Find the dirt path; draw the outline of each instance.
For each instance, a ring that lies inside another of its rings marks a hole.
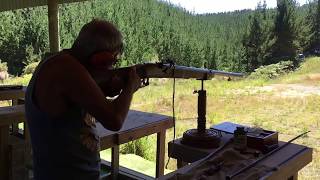
[[[320,96],[320,86],[313,85],[297,84],[273,84],[269,85],[260,87],[247,87],[244,89],[233,90],[229,93],[242,94],[249,94],[251,95],[265,93],[270,93],[275,96],[279,97],[290,98],[294,98],[301,97],[301,98],[313,95],[317,95]]]
[[[261,88],[255,88],[256,91],[262,91],[269,92],[273,92],[275,96],[286,97],[304,97],[312,95],[319,95],[320,97],[320,86],[309,85],[299,84],[272,84],[272,85],[260,87]]]

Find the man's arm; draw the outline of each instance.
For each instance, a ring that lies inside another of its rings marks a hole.
[[[100,122],[106,128],[114,131],[118,131],[121,127],[128,113],[133,94],[140,86],[140,79],[137,75],[134,68],[130,69],[128,72],[128,82],[123,89],[120,95],[115,100],[111,102],[106,99],[102,91],[91,76],[84,66],[83,66],[74,59],[69,59],[64,62],[63,69],[60,70],[65,73],[61,74],[59,80],[60,80],[59,85],[61,94],[65,97],[78,104],[85,109]]]

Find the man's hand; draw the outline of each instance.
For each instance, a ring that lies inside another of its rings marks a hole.
[[[133,93],[137,91],[141,86],[141,80],[137,73],[136,72],[136,68],[137,67],[133,66],[128,69],[127,78],[128,80],[126,88],[132,92]]]
[[[128,94],[129,93],[133,93],[138,90],[141,86],[142,84],[141,80],[136,71],[136,66],[131,66],[133,67],[129,67],[122,69],[117,69],[113,70],[107,69],[90,69],[90,73],[95,80],[98,85],[102,90],[104,92],[105,96],[112,97],[119,95],[121,91],[126,90]]]

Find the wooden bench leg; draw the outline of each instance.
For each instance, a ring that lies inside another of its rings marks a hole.
[[[179,159],[177,159],[177,169],[181,168],[187,165],[188,163],[185,162]]]
[[[9,126],[4,126],[0,127],[0,179],[9,179],[9,170],[8,153],[9,135]]]
[[[117,146],[112,147],[112,150],[111,155],[112,153],[111,161],[112,177],[113,180],[117,180],[118,179],[119,171],[119,145],[115,145]]]
[[[12,126],[12,133],[13,135],[17,135],[19,133],[19,129],[18,124],[20,123],[13,123]],[[12,106],[14,106],[18,105],[18,100],[14,99],[12,101]]]
[[[295,174],[288,178],[288,180],[298,180],[298,172],[295,173]]]
[[[163,130],[157,133],[157,146],[156,163],[156,178],[157,178],[164,175],[164,167],[165,149],[165,138],[166,132],[167,131]]]

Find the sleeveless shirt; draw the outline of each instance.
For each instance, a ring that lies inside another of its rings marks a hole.
[[[26,90],[25,101],[25,112],[31,138],[33,157],[34,180],[95,180],[99,179],[100,166],[99,147],[99,137],[97,136],[94,118],[90,115],[82,108],[77,105],[70,102],[72,107],[62,114],[56,117],[40,110],[34,100],[34,92],[35,86],[39,72],[43,66],[47,62],[54,59],[54,57],[61,55],[57,53],[57,55],[42,61],[38,66],[33,75]],[[64,50],[62,53],[66,53]]]

